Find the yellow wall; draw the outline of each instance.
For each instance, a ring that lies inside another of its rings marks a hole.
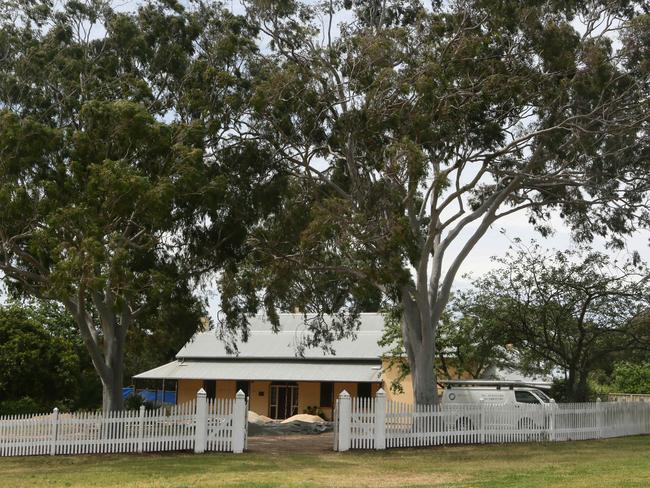
[[[382,373],[383,387],[386,393],[388,399],[404,403],[412,404],[414,401],[414,395],[412,379],[410,374],[403,378],[400,383],[403,390],[403,393],[395,393],[391,391],[391,384],[400,375],[399,365],[388,360],[382,361]],[[455,369],[451,366],[450,370],[454,379],[458,376]],[[472,377],[467,373],[463,373],[460,379],[471,379]],[[449,379],[442,375],[438,370],[438,379]],[[442,394],[442,388],[438,387],[438,395]]]
[[[320,407],[320,382],[299,382],[299,396],[298,413],[303,413],[307,407],[315,406],[321,409],[328,420],[332,418],[332,407]],[[270,381],[251,381],[249,389],[249,409],[261,415],[269,416]],[[390,376],[384,373],[383,383],[372,383],[371,393],[374,397],[378,389],[383,386],[389,398],[405,402],[412,402],[412,390],[410,378],[406,378],[403,382],[405,394],[396,396],[390,392],[390,382],[394,376]],[[183,403],[195,399],[197,393],[203,386],[203,380],[187,379],[180,379],[178,383],[177,403]],[[217,380],[216,392],[218,398],[233,398],[236,393],[236,382],[231,380]],[[357,383],[351,382],[335,382],[333,387],[334,403],[342,391],[346,390],[351,396],[357,396]]]
[[[269,387],[271,382],[267,381],[250,381],[249,402],[249,410],[262,415],[268,416],[269,412],[269,397],[270,391]]]
[[[298,413],[300,414],[304,413],[307,407],[314,406],[318,408],[320,405],[320,382],[298,382],[299,392]]]
[[[400,393],[396,393],[391,390],[392,383],[400,374],[400,369],[398,364],[392,363],[388,360],[384,360],[382,363],[382,379],[383,383],[382,387],[386,393],[387,399],[409,404],[413,403],[414,395],[411,375],[410,374],[401,380],[401,386],[403,391]]]
[[[338,382],[334,384],[334,399],[337,399],[341,392],[345,390],[352,396],[357,396],[357,383],[342,383]]]
[[[216,389],[216,397],[221,399],[226,398],[230,399],[235,397],[236,393],[236,382],[233,380],[217,380]]]
[[[185,379],[178,380],[177,404],[184,403],[196,399],[197,392],[203,387],[203,380]]]

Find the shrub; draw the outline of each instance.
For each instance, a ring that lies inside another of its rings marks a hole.
[[[45,412],[47,409],[30,397],[24,397],[17,400],[6,400],[0,402],[0,415],[11,415],[32,414]]]

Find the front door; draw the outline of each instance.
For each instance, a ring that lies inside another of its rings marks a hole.
[[[299,389],[297,383],[272,383],[270,387],[270,407],[269,409],[270,417],[274,419],[285,419],[298,413],[298,401]]]

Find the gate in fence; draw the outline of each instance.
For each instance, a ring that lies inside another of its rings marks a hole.
[[[55,408],[52,414],[0,416],[0,456],[11,456],[151,452],[191,450],[197,453],[216,451],[240,453],[245,449],[247,428],[247,402],[244,393],[240,390],[234,399],[207,399],[205,391],[200,389],[195,400],[179,405],[148,411],[142,406],[139,411],[124,411],[104,413],[89,412],[61,413]]]
[[[394,447],[410,447],[461,444],[503,443],[578,440],[645,434],[650,433],[650,403],[638,403],[603,402],[535,405],[517,404],[411,405],[387,400],[384,391],[380,389],[375,398],[353,398],[343,390],[337,401],[335,413],[335,449],[342,451],[353,449],[382,449]]]

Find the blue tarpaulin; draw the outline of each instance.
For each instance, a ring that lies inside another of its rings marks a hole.
[[[139,395],[146,401],[157,403],[172,404],[176,404],[176,393],[173,391],[164,391],[164,400],[163,397],[163,390],[138,389],[136,392]],[[123,394],[123,398],[127,398],[134,393],[134,387],[124,387],[122,390]]]

